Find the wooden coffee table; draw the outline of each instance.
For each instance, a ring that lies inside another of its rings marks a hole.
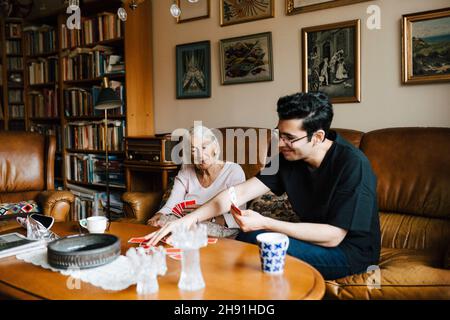
[[[251,300],[282,299],[321,299],[325,292],[325,284],[323,278],[313,267],[293,257],[287,256],[285,271],[283,275],[275,276],[264,274],[260,267],[259,251],[257,246],[229,239],[220,239],[217,243],[201,249],[201,267],[206,285],[204,289],[194,292],[181,291],[177,286],[181,269],[181,261],[177,261],[167,257],[168,270],[166,275],[158,278],[160,288],[158,293],[145,297],[149,299],[168,299],[172,300],[185,299]],[[136,286],[134,285],[122,291],[107,291],[81,281],[81,289],[70,290],[67,285],[67,276],[18,260],[14,257],[0,259],[0,297],[24,299],[75,299],[79,300],[110,299],[143,299],[136,294]],[[122,244],[122,255],[126,252],[129,247],[134,246],[127,243],[129,238],[148,234],[155,229],[149,226],[121,223],[112,223],[109,232],[119,237]],[[61,236],[79,233],[79,229],[77,223],[56,223],[51,230]],[[8,232],[25,232],[24,228]]]

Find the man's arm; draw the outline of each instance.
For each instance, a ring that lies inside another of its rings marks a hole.
[[[184,224],[188,227],[198,222],[206,221],[223,214],[229,211],[231,206],[231,201],[227,190],[225,190],[196,210],[182,218],[178,220],[168,223],[158,231],[150,234],[146,236],[150,245],[156,245],[163,237],[172,232],[175,228],[181,224]],[[245,182],[234,187],[237,198],[237,207],[255,198],[268,192],[270,189],[264,184],[256,178],[251,178]]]
[[[340,244],[347,234],[347,230],[327,224],[301,223],[294,223],[276,220],[271,218],[265,217],[254,211],[250,210],[242,211],[242,216],[236,214],[232,211],[234,218],[244,232],[260,230],[268,230],[285,234],[290,237],[307,242],[325,247],[336,247]]]

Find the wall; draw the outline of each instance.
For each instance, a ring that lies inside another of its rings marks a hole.
[[[155,129],[157,133],[169,132],[178,127],[191,127],[194,120],[202,120],[208,127],[244,126],[274,127],[277,121],[276,102],[280,96],[293,93],[301,90],[301,28],[361,18],[361,35],[362,103],[335,104],[335,118],[333,126],[366,131],[384,127],[407,126],[450,126],[450,83],[405,86],[401,84],[401,42],[400,21],[403,14],[442,8],[449,5],[448,0],[381,0],[290,16],[285,15],[284,0],[275,0],[275,18],[224,27],[219,26],[219,0],[211,0],[211,18],[185,23],[177,24],[169,12],[170,0],[153,0],[153,21]],[[219,52],[219,39],[262,32],[271,31],[273,39],[274,71],[274,81],[270,82],[224,86],[220,85]],[[175,45],[194,41],[210,40],[212,47],[212,97],[208,99],[180,100],[175,99]],[[366,9],[371,4],[380,5],[382,17],[382,30],[370,31],[364,26],[367,18]]]

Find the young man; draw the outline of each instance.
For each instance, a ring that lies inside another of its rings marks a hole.
[[[367,267],[378,263],[380,250],[380,231],[376,191],[376,179],[367,158],[360,150],[354,147],[330,129],[333,116],[333,109],[326,95],[322,93],[299,93],[284,97],[278,100],[280,161],[278,173],[271,175],[262,173],[235,187],[238,206],[266,193],[270,190],[279,195],[286,192],[293,209],[300,218],[301,223],[289,223],[265,217],[251,210],[244,210],[241,215],[233,214],[242,231],[237,240],[256,243],[256,235],[264,231],[280,232],[290,236],[288,254],[298,258],[312,265],[327,279],[334,279],[366,271]],[[196,211],[148,236],[153,245],[181,224],[191,225],[199,221],[205,221],[229,211],[231,203],[228,192],[224,191]]]

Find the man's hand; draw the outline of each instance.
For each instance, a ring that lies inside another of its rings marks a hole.
[[[257,231],[255,230],[267,229],[267,218],[258,213],[252,210],[240,210],[241,214],[238,213],[235,209],[231,209],[231,212],[234,218],[242,230],[244,232]]]
[[[166,223],[162,228],[157,231],[156,231],[145,236],[145,239],[149,239],[148,244],[152,246],[156,246],[165,236],[173,232],[178,226],[185,225],[188,229],[197,222],[197,218],[188,215],[178,220],[177,220]],[[170,240],[166,241],[170,243]]]

